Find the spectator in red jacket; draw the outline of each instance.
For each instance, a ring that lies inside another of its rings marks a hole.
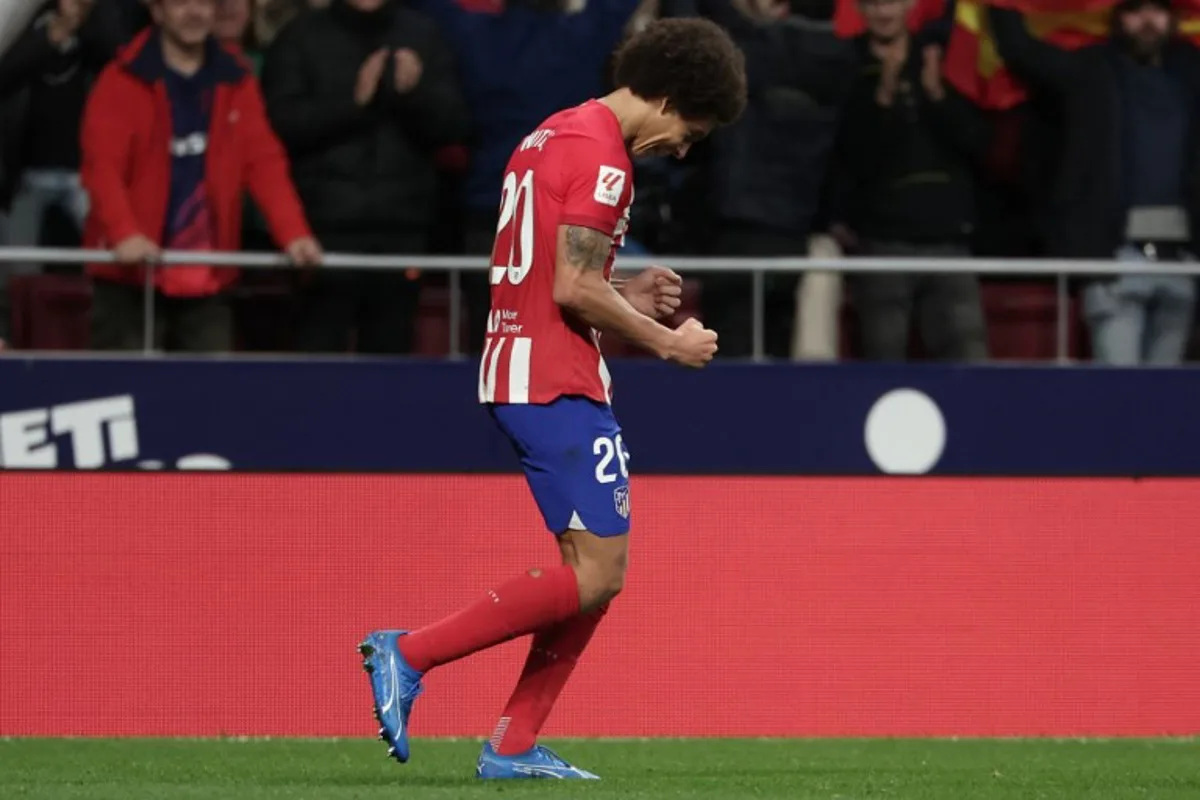
[[[217,0],[151,0],[155,25],[143,32],[101,73],[85,109],[82,133],[82,179],[93,204],[85,232],[85,245],[113,249],[119,264],[96,264],[88,268],[95,281],[91,345],[97,349],[137,349],[142,342],[145,267],[157,258],[161,248],[198,251],[238,250],[241,240],[243,190],[247,188],[266,217],[273,236],[297,265],[316,265],[322,257],[290,178],[287,159],[267,120],[259,87],[247,64],[219,44],[213,35]],[[197,265],[160,267],[154,273],[156,341],[167,350],[218,352],[232,349],[232,321],[225,292],[237,278],[236,270],[205,266],[199,256]]]

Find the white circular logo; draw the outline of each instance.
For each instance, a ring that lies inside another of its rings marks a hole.
[[[866,449],[874,464],[883,472],[889,474],[924,474],[934,468],[943,454],[946,441],[946,428],[944,418],[936,403],[926,394],[918,390],[906,388],[888,391],[876,401],[867,416],[864,433]]]
[[[233,469],[230,461],[221,456],[209,454],[193,454],[177,459],[176,468],[180,470],[195,471],[225,471]]]

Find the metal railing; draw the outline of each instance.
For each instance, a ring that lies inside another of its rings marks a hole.
[[[617,257],[616,270],[635,270],[654,265],[666,265],[682,274],[748,272],[752,275],[753,358],[762,359],[765,306],[764,276],[769,273],[833,272],[838,273],[971,273],[996,276],[1050,276],[1057,279],[1056,332],[1058,361],[1066,363],[1068,354],[1069,281],[1070,277],[1132,274],[1200,276],[1200,262],[1153,262],[964,258],[844,258],[830,259],[799,257],[767,258],[659,256],[653,257]],[[461,355],[461,271],[485,270],[487,259],[476,256],[394,255],[389,256],[327,253],[319,269],[388,270],[417,270],[449,273],[449,315],[451,356]],[[283,253],[164,251],[145,273],[144,353],[154,352],[154,283],[156,269],[173,265],[200,263],[220,268],[269,269],[296,269]],[[0,247],[0,263],[64,264],[115,263],[112,251],[50,248]]]

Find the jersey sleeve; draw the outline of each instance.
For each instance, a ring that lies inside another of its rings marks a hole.
[[[563,205],[560,223],[591,228],[613,236],[628,204],[626,197],[631,190],[628,158],[622,153],[615,153],[589,138],[579,137],[564,141],[561,153]]]

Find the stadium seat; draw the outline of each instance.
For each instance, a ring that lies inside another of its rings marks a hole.
[[[1189,362],[1193,362],[1200,361],[1200,322],[1197,322],[1193,327],[1186,352],[1185,359]]]
[[[985,281],[981,288],[981,298],[987,331],[990,359],[998,361],[1055,361],[1057,357],[1057,291],[1054,283],[1034,281]],[[844,361],[860,357],[857,314],[849,297],[841,312],[841,356]],[[1072,294],[1067,308],[1068,320],[1068,353],[1071,360],[1086,357],[1086,348],[1076,299]],[[909,359],[922,361],[927,355],[914,321],[909,343]]]
[[[297,298],[294,276],[288,273],[260,272],[248,271],[233,288],[231,302],[234,317],[235,351],[256,352],[289,352],[293,350],[297,308]]]
[[[90,281],[86,276],[56,275],[16,275],[10,279],[9,288],[12,315],[11,324],[12,346],[24,350],[76,351],[89,349],[92,290]]]
[[[993,360],[1012,361],[1056,361],[1057,355],[1057,287],[1052,281],[984,281],[982,298],[988,329],[989,349]],[[1068,321],[1068,356],[1074,360],[1081,356],[1079,316],[1075,297],[1071,294],[1066,310]]]
[[[450,348],[449,290],[447,286],[426,284],[421,289],[417,315],[414,351],[416,355],[441,357],[449,354]],[[463,315],[460,320],[460,347],[465,349],[469,334],[466,316],[465,302],[463,302]]]

